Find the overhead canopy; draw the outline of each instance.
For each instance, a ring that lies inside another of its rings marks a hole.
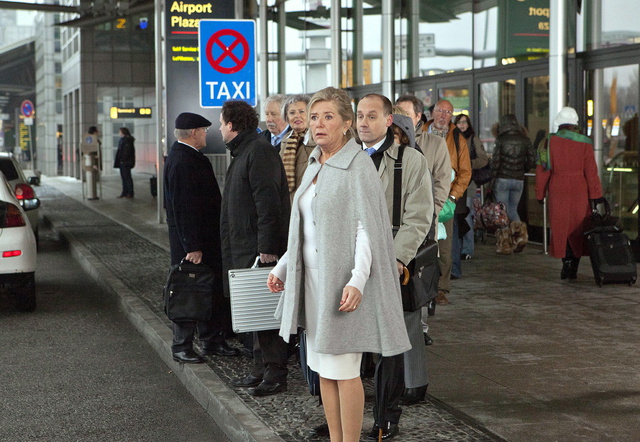
[[[29,38],[0,49],[0,110],[7,113],[24,99],[35,96],[35,47],[34,38]]]

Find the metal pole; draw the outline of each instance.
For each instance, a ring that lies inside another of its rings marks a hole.
[[[283,0],[279,0],[277,4],[278,19],[277,28],[278,42],[277,40],[278,50],[278,93],[282,94],[286,94],[286,63],[287,57],[285,45],[286,15],[286,7],[285,9],[286,2]]]
[[[565,104],[566,94],[565,74],[566,68],[566,30],[565,26],[567,14],[567,10],[566,1],[551,1],[550,7],[549,70],[549,97],[550,133],[557,129],[553,127],[553,119]]]
[[[266,0],[260,0],[259,9],[259,62],[260,60],[259,69],[259,76],[260,96],[261,98],[260,103],[269,95],[268,78],[268,21],[267,14],[268,12]]]
[[[341,0],[331,0],[330,14],[331,56],[330,60],[331,66],[331,86],[338,88],[341,84],[342,62],[341,28],[341,13],[340,9],[341,5]]]
[[[353,39],[352,70],[353,74],[352,83],[352,87],[364,85],[364,73],[363,40],[364,35],[363,26],[363,18],[364,10],[362,1],[355,1],[353,7]]]
[[[165,47],[164,43],[166,34],[164,19],[164,11],[165,5],[164,0],[155,0],[155,12],[154,16],[155,30],[156,70],[155,74],[156,86],[156,143],[157,147],[156,154],[157,197],[157,221],[161,224],[165,222],[164,202],[163,193],[163,173],[164,155],[166,151],[167,134],[166,127],[166,97],[165,90],[166,66],[165,62],[166,58]]]
[[[392,0],[382,0],[382,46],[383,50],[382,61],[382,94],[387,97],[393,99],[394,95],[394,86],[393,82],[394,76],[394,30],[393,7]]]

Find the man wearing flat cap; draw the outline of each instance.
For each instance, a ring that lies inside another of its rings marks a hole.
[[[196,264],[205,264],[214,270],[216,285],[213,295],[213,312],[209,321],[182,321],[173,323],[173,340],[172,347],[173,359],[182,363],[204,363],[203,355],[233,356],[237,354],[236,350],[228,346],[224,339],[223,330],[229,315],[225,313],[226,308],[222,284],[222,268],[220,230],[221,193],[210,162],[200,151],[206,144],[207,133],[212,123],[200,115],[192,113],[182,113],[176,118],[174,134],[177,140],[172,146],[165,162],[164,173],[164,193],[170,244],[171,265],[179,264],[183,259]],[[199,356],[192,347],[196,330],[202,347],[202,352]]]

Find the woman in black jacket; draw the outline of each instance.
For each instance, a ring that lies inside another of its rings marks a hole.
[[[114,163],[114,168],[119,168],[121,176],[123,189],[121,195],[117,198],[134,198],[134,193],[133,182],[131,173],[131,169],[135,167],[135,155],[134,138],[126,127],[120,127],[120,139]]]
[[[494,152],[491,163],[494,179],[493,189],[496,200],[505,204],[510,221],[521,221],[517,211],[524,185],[524,174],[535,166],[535,156],[531,142],[528,137],[524,135],[514,114],[509,114],[501,117],[498,129],[498,136],[496,140]]]

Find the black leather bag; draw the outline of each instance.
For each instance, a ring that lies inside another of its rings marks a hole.
[[[165,312],[171,321],[208,321],[211,317],[213,305],[214,274],[211,268],[203,264],[194,264],[183,259],[181,263],[171,267],[163,292]]]
[[[438,261],[438,245],[437,241],[427,238],[418,250],[416,257],[410,262],[405,273],[404,278],[401,282],[401,289],[403,305],[403,311],[412,312],[420,309],[437,296],[440,272]]]
[[[437,296],[437,289],[440,273],[438,261],[438,243],[432,238],[436,221],[434,217],[431,232],[417,250],[416,255],[406,267],[404,274],[401,278],[401,290],[403,306],[403,310],[409,312],[417,311]],[[402,159],[404,151],[404,146],[400,146],[397,159],[394,165],[394,189],[392,215],[393,233],[394,237],[399,229],[401,219],[400,206],[402,179]]]

